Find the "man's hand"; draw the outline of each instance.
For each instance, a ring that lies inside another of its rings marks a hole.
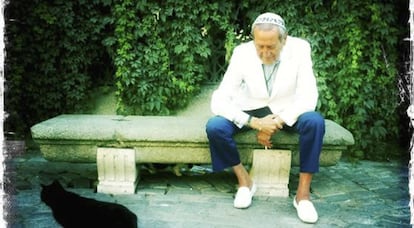
[[[250,127],[257,130],[267,134],[271,136],[274,133],[283,128],[284,123],[282,119],[276,115],[272,114],[271,114],[261,118],[259,118],[253,117],[250,123]]]
[[[270,134],[268,134],[262,131],[258,131],[257,136],[258,143],[259,143],[264,146],[270,148],[272,147],[272,144],[271,139],[272,135]]]
[[[281,129],[283,128],[284,122],[279,116],[272,114],[271,114],[261,118],[259,118],[253,117],[250,123],[250,127],[254,129],[258,130],[257,137],[258,142],[262,145],[266,147],[271,148],[272,146],[271,138],[273,134],[277,132]]]

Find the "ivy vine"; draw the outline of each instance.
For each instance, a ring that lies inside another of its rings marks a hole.
[[[290,35],[302,37],[311,43],[314,67],[320,94],[318,109],[326,117],[339,123],[351,131],[356,139],[356,146],[350,149],[350,154],[359,158],[384,159],[399,135],[397,110],[398,100],[396,81],[399,64],[398,48],[405,32],[404,25],[399,24],[397,17],[403,7],[389,0],[349,1],[332,1],[318,0],[286,2],[281,0],[260,2],[248,1],[215,1],[207,3],[201,0],[187,1],[166,0],[162,1],[63,0],[41,1],[9,1],[5,9],[6,23],[6,111],[8,116],[5,127],[6,131],[26,132],[33,124],[61,113],[82,112],[90,92],[102,85],[112,86],[116,89],[118,113],[124,115],[170,115],[186,106],[204,83],[218,83],[234,47],[249,38],[250,26],[255,17],[261,13],[271,11],[278,13],[285,19]]]

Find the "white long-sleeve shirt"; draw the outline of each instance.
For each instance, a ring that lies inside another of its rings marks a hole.
[[[241,44],[234,49],[229,65],[221,83],[212,95],[211,108],[213,113],[224,117],[232,121],[240,128],[246,124],[249,116],[244,111],[256,109],[268,106],[274,114],[278,115],[287,125],[292,126],[300,115],[309,111],[314,111],[317,103],[318,93],[315,76],[313,72],[311,56],[311,49],[309,43],[302,39],[288,36],[280,56],[280,64],[273,83],[272,93],[269,97],[263,73],[262,62],[257,54],[253,41]]]

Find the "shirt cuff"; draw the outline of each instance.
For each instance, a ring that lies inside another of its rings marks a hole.
[[[239,113],[234,117],[233,122],[238,128],[242,128],[244,126],[248,123],[249,115],[247,113],[241,112]]]
[[[291,127],[294,125],[297,119],[295,118],[291,119],[293,118],[290,118],[286,115],[282,113],[283,114],[279,114],[279,118],[281,118],[284,122],[287,125]]]

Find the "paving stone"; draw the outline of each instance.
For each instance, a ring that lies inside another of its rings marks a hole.
[[[292,205],[292,201],[297,187],[299,170],[292,166],[289,185],[289,197],[254,197],[252,206],[248,209],[242,210],[233,208],[233,200],[236,189],[236,180],[232,172],[195,174],[187,172],[179,178],[170,172],[159,172],[154,174],[144,173],[139,183],[135,195],[109,195],[95,192],[93,187],[85,188],[78,185],[86,185],[96,174],[96,167],[85,165],[68,166],[65,162],[61,168],[57,163],[50,164],[43,159],[33,156],[29,158],[18,158],[15,164],[7,169],[12,186],[5,198],[9,206],[5,214],[11,228],[28,227],[59,227],[54,220],[50,209],[40,201],[40,182],[50,180],[57,177],[68,185],[72,183],[74,188],[67,189],[83,196],[104,201],[121,203],[137,214],[139,227],[161,228],[170,227],[217,227],[222,228],[235,227],[239,228],[250,227],[312,227],[314,226],[300,222]],[[362,161],[355,163],[340,161],[337,165],[330,167],[321,167],[320,172],[314,176],[311,196],[319,214],[319,220],[315,227],[410,227],[410,216],[408,186],[408,175],[403,172],[408,170],[406,165],[396,162],[382,162]]]

